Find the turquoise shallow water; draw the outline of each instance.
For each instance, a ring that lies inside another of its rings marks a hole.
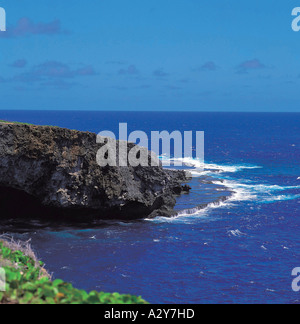
[[[117,131],[119,122],[127,122],[130,130],[142,130],[148,133],[153,130],[205,131],[206,141],[205,151],[206,171],[197,170],[197,161],[190,157],[189,165],[194,175],[191,194],[178,197],[176,209],[183,210],[178,217],[170,219],[164,218],[127,223],[121,222],[102,223],[80,228],[65,225],[58,228],[48,224],[2,223],[0,229],[22,239],[31,239],[33,246],[54,276],[73,282],[76,287],[94,290],[116,291],[141,295],[150,302],[167,303],[299,303],[300,295],[292,291],[292,269],[299,267],[300,187],[300,114],[181,113],[44,112],[7,112],[3,111],[0,118],[40,124],[51,124],[76,129],[97,132],[104,130]],[[222,193],[223,184],[232,192],[231,199],[221,204],[210,204],[207,208],[200,210],[192,209],[200,204],[214,202]],[[210,183],[203,186],[203,177],[209,177]]]

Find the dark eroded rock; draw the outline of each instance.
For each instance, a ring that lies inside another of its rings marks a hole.
[[[168,171],[160,167],[99,167],[96,161],[96,155],[101,145],[96,143],[96,135],[92,133],[75,131],[61,128],[0,123],[0,186],[1,218],[17,216],[61,218],[65,216],[85,218],[92,217],[114,219],[134,219],[158,216],[156,215],[168,216],[172,215],[176,200],[175,196],[187,190],[188,187],[182,187],[183,183],[189,181],[184,171]],[[135,144],[128,144],[128,149],[132,148]]]

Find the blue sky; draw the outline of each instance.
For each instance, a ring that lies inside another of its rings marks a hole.
[[[0,33],[0,57],[1,61],[0,80],[1,93],[0,100],[0,109],[118,110],[201,111],[300,111],[299,87],[300,83],[300,34],[292,31],[292,8],[300,6],[300,1],[280,0],[249,1],[231,0],[88,0],[84,1],[40,0],[0,0],[0,6],[5,8],[7,15],[7,33]]]

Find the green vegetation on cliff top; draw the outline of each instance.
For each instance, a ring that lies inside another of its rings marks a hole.
[[[121,295],[117,293],[113,294],[93,291],[89,293],[83,290],[79,290],[75,288],[70,284],[58,279],[52,282],[49,275],[43,267],[43,263],[38,261],[29,249],[29,253],[14,249],[18,244],[0,240],[0,266],[5,270],[6,278],[6,292],[0,292],[0,304],[148,304],[140,297],[125,295]]]
[[[4,120],[0,120],[0,123],[11,124],[27,125],[31,125],[33,124],[18,122],[13,122]]]

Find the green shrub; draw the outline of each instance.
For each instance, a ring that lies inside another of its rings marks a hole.
[[[34,260],[20,251],[13,251],[0,241],[0,259],[9,261],[11,266],[4,266],[6,277],[6,292],[0,292],[0,303],[33,304],[148,304],[140,297],[125,295],[121,295],[117,293],[113,294],[93,291],[89,293],[83,290],[76,289],[70,284],[58,279],[52,282],[43,270],[41,262],[38,267]]]

